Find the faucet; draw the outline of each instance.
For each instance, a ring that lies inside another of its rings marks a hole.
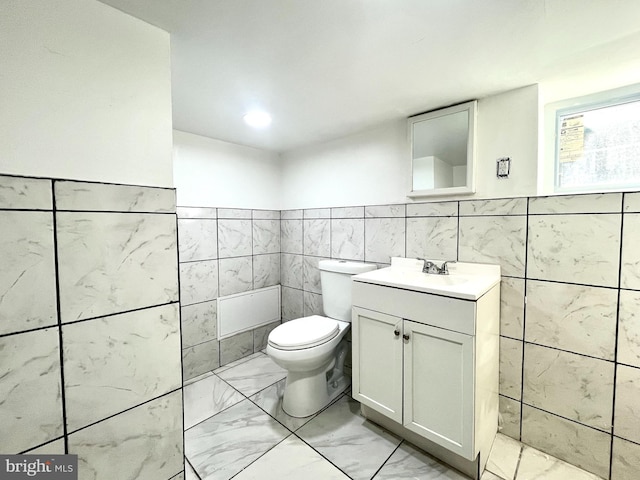
[[[434,274],[447,275],[449,274],[448,265],[452,263],[457,263],[453,260],[446,261],[441,265],[443,266],[439,267],[434,263],[423,258],[418,257],[417,259],[423,261],[424,265],[422,271],[423,273]]]
[[[439,270],[439,273],[442,274],[447,275],[449,274],[448,265],[452,263],[456,263],[457,262],[453,260],[449,260],[444,262],[443,263]]]

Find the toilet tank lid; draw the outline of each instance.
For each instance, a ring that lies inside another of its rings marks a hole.
[[[341,260],[320,260],[318,264],[320,270],[324,271],[340,273],[353,274],[353,275],[374,270],[378,267],[374,264],[371,264]]]

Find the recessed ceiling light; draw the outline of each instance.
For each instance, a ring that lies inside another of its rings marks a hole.
[[[270,115],[263,111],[250,111],[243,117],[246,124],[253,127],[258,128],[264,128],[270,125],[272,120]]]

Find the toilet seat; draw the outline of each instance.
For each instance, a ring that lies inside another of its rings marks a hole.
[[[337,336],[340,330],[338,324],[335,320],[325,317],[317,315],[314,315],[289,321],[280,325],[270,333],[268,343],[273,347],[282,350],[297,350],[315,347],[329,341]]]

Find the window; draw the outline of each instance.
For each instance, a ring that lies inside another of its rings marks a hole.
[[[555,151],[555,192],[574,192],[640,189],[640,95],[625,97],[561,109],[556,111]]]

